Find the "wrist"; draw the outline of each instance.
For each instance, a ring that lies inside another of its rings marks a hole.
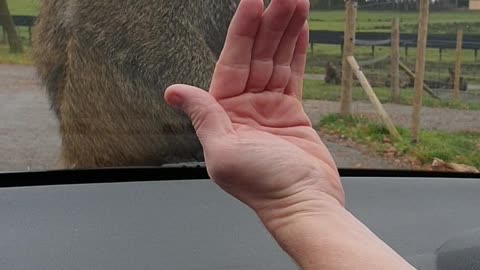
[[[289,254],[303,270],[318,269],[413,269],[409,264],[358,220],[335,198],[325,193],[316,195],[314,200],[313,195],[307,196],[302,193],[302,198],[311,198],[302,200],[290,205],[286,202],[281,203],[285,205],[279,208],[263,209],[257,213],[265,226],[285,252]]]
[[[262,222],[268,230],[268,231],[274,235],[285,227],[288,227],[300,222],[313,218],[318,218],[324,216],[328,216],[334,213],[344,210],[343,204],[333,197],[323,192],[318,192],[307,190],[285,198],[275,200],[260,209],[256,209],[255,211]]]
[[[301,269],[318,269],[316,261],[310,259],[326,252],[332,244],[331,222],[339,219],[344,214],[345,208],[339,201],[327,194],[319,194],[314,198],[304,199],[312,196],[307,196],[302,193],[303,200],[291,204],[288,202],[277,203],[275,207],[263,209],[257,213],[262,222],[269,232],[284,251],[291,256]]]

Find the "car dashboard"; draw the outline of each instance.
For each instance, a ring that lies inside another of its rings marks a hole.
[[[205,168],[165,168],[158,169],[75,171],[0,174],[0,213],[2,217],[0,224],[0,264],[2,269],[20,270],[27,269],[45,270],[50,269],[89,270],[173,269],[177,270],[252,269],[278,270],[297,269],[294,263],[276,244],[251,210],[221,190],[209,180]],[[347,198],[347,208],[383,240],[418,269],[479,269],[480,247],[480,179],[473,175],[466,177],[426,174],[409,177],[407,172],[345,171],[341,172]]]

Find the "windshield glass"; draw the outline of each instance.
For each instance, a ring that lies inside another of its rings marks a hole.
[[[203,152],[190,122],[185,115],[164,104],[163,93],[168,86],[178,83],[193,85],[208,90],[215,64],[222,49],[230,20],[239,0],[217,0],[216,4],[205,5],[200,1],[126,1],[121,6],[114,1],[32,0],[0,0],[0,115],[0,171],[24,171],[165,165],[203,162]],[[310,42],[303,88],[303,108],[340,168],[427,170],[477,172],[480,167],[480,0],[447,1],[432,0],[427,10],[414,1],[335,1],[311,0],[311,11],[309,15]]]

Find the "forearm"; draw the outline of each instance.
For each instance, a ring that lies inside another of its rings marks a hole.
[[[310,200],[290,207],[290,209],[283,209],[273,216],[264,213],[260,215],[266,226],[280,245],[297,263],[303,270],[334,269],[414,269],[408,263],[389,247],[349,212],[339,204],[332,201],[314,201]]]

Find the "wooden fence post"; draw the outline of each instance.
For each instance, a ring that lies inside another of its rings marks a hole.
[[[340,111],[341,115],[350,115],[352,112],[352,96],[353,76],[351,67],[348,62],[347,59],[348,56],[353,56],[354,52],[355,44],[356,27],[357,9],[357,0],[346,0],[345,21],[344,39],[343,54],[342,73],[341,94],[341,106]]]
[[[453,96],[454,100],[458,100],[459,99],[459,95],[461,79],[461,64],[462,58],[463,38],[463,29],[459,28],[457,32],[457,36],[456,55],[455,70],[454,87],[454,91]]]
[[[416,80],[416,76],[413,71],[412,71],[404,64],[400,61],[399,64],[400,69],[402,69],[408,76],[414,80]],[[441,100],[425,82],[423,84],[423,90],[427,93],[433,98],[438,99],[436,100]]]
[[[392,101],[398,103],[400,100],[400,72],[399,68],[400,60],[400,34],[399,19],[395,17],[392,22],[392,27],[391,50],[392,48],[391,57],[391,95]]]
[[[401,140],[401,136],[395,126],[393,122],[379,100],[367,79],[363,72],[361,70],[356,60],[353,56],[347,58],[348,63],[351,65],[353,73],[355,74],[361,84],[373,106],[377,113],[381,118],[383,122],[387,128],[389,132],[395,140]]]
[[[420,4],[419,25],[417,46],[416,63],[416,74],[414,95],[413,102],[412,125],[412,142],[417,143],[420,137],[420,116],[422,104],[422,92],[425,74],[425,55],[427,43],[428,30],[429,14],[429,4],[430,0],[421,0]]]
[[[0,43],[6,43],[7,39],[6,41],[6,31],[3,25],[1,23],[0,26],[2,29],[2,40],[1,38]]]
[[[10,47],[10,53],[23,53],[23,47],[20,36],[18,34],[8,7],[8,4],[6,0],[0,0],[0,24],[3,25],[4,29],[6,30],[8,42]]]

